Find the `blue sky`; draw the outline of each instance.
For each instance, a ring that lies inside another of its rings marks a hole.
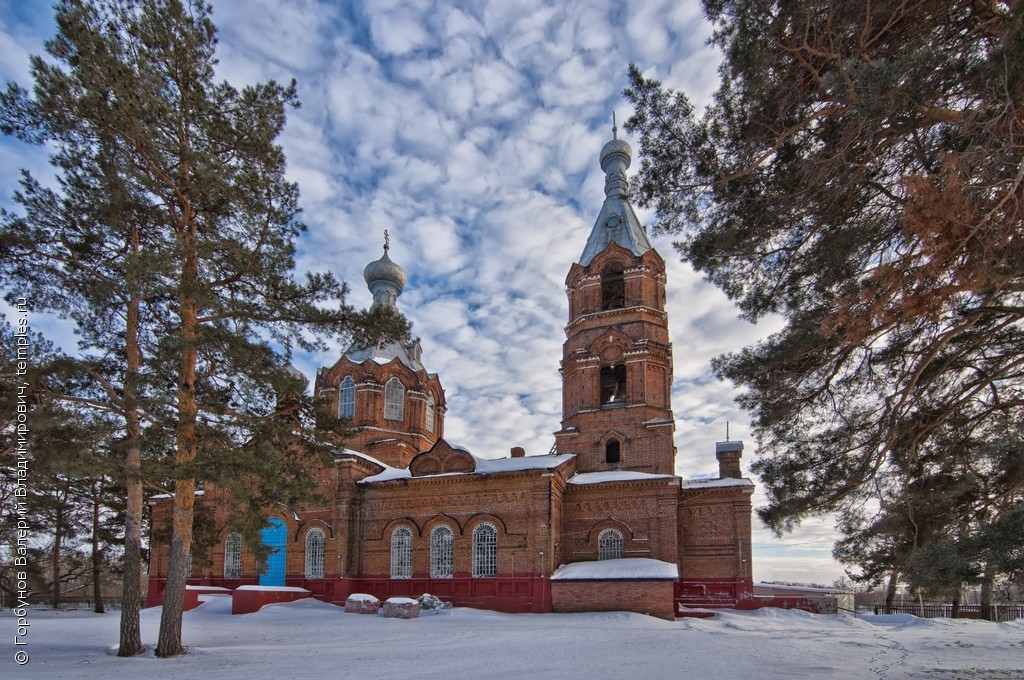
[[[331,271],[352,286],[351,302],[364,306],[371,301],[360,274],[366,263],[380,256],[384,229],[391,233],[391,257],[406,269],[410,282],[398,303],[422,340],[427,370],[439,373],[448,398],[446,436],[483,457],[503,457],[515,445],[537,455],[549,451],[561,417],[559,362],[567,313],[563,278],[581,253],[604,196],[598,153],[611,134],[611,112],[616,111],[621,125],[631,111],[621,96],[630,62],[701,104],[717,88],[719,55],[705,44],[709,31],[696,0],[459,2],[442,0],[383,0],[343,2],[312,0],[221,0],[213,2],[220,38],[218,75],[236,84],[296,78],[302,107],[291,113],[283,140],[291,179],[300,183],[307,233],[299,244],[299,271]],[[652,239],[668,263],[668,309],[674,349],[677,471],[686,476],[715,472],[714,442],[724,438],[726,420],[733,439],[746,439],[745,464],[756,454],[746,415],[733,404],[734,388],[711,377],[708,362],[714,355],[739,348],[778,328],[772,319],[756,327],[738,319],[732,303],[680,261],[668,238]],[[842,572],[830,559],[832,534],[829,522],[810,522],[779,540],[755,522],[754,578],[829,582]],[[47,2],[0,1],[0,77],[29,86],[28,54],[38,54],[55,29]],[[4,139],[0,143],[0,203],[7,204],[21,166],[47,177],[45,154]],[[308,375],[338,360],[340,346],[322,355],[296,357],[296,366]],[[73,344],[67,329],[52,319],[36,317],[35,326]],[[645,225],[655,222],[652,213],[638,210]]]

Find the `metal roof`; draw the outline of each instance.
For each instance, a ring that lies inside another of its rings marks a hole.
[[[639,256],[653,248],[645,229],[640,223],[629,200],[628,191],[628,183],[625,172],[630,165],[632,152],[629,144],[616,138],[607,143],[602,150],[600,157],[601,168],[606,172],[605,190],[606,198],[579,261],[579,265],[586,266],[611,243],[615,243]]]

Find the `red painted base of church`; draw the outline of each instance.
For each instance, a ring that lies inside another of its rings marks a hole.
[[[301,576],[286,577],[286,586],[306,588],[318,600],[343,605],[348,596],[354,593],[368,593],[383,601],[391,597],[416,597],[424,593],[430,593],[455,606],[486,609],[508,613],[544,613],[566,609],[552,607],[552,583],[546,577],[528,574],[490,578],[476,578],[458,573],[453,579],[438,579],[416,574],[411,579],[393,579],[386,576],[353,577],[330,575],[323,579],[306,579]],[[753,609],[769,606],[805,608],[794,602],[783,603],[753,596],[753,583],[748,580],[689,580],[683,579],[670,584],[672,588],[664,595],[672,601],[666,605],[678,615],[681,607]],[[235,589],[242,585],[257,585],[258,579],[250,577],[239,579],[212,578],[189,581],[190,586],[200,585]],[[146,607],[162,605],[166,579],[149,578]],[[586,609],[583,602],[577,611],[600,611],[608,609],[598,591],[587,595],[590,609]],[[189,590],[197,595],[202,591]]]
[[[243,585],[258,585],[258,578],[250,578],[233,579],[215,578],[191,579],[186,584],[191,587],[206,586],[217,588],[225,588],[232,591]],[[166,578],[155,577],[151,576],[148,581],[148,585],[145,604],[146,608],[162,605],[164,593],[166,588]],[[201,589],[194,591],[198,594],[204,594]],[[192,607],[188,607],[188,599],[186,599],[186,611]],[[196,604],[192,606],[198,606],[198,599]]]
[[[277,603],[290,602],[311,597],[311,593],[303,589],[277,590],[267,590],[257,589],[249,590],[242,587],[234,591],[232,595],[232,614],[236,615],[252,613],[258,611],[264,606]]]
[[[677,607],[722,608],[732,608],[744,610],[750,610],[759,608],[753,597],[753,584],[751,580],[722,579],[718,580],[693,580],[681,579],[674,584],[674,597]]]
[[[416,597],[424,593],[430,593],[455,606],[486,609],[508,613],[542,613],[551,611],[550,582],[541,576],[519,574],[514,576],[500,576],[493,578],[475,578],[460,574],[450,579],[434,579],[427,576],[414,576],[409,579],[392,579],[386,576],[354,578],[348,581],[349,594],[357,592],[371,594],[383,601],[390,597]]]

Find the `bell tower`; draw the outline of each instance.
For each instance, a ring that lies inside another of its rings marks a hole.
[[[563,384],[563,408],[562,429],[555,433],[558,453],[577,453],[577,472],[621,470],[675,475],[674,422],[670,399],[672,380],[672,359],[665,307],[665,262],[651,244],[630,203],[625,171],[630,166],[632,150],[627,142],[617,139],[617,130],[613,127],[614,138],[603,147],[599,162],[606,175],[605,200],[579,261],[573,264],[566,279],[569,315],[561,365]]]

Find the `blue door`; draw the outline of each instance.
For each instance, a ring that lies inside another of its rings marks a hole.
[[[287,531],[284,521],[278,518],[273,518],[269,520],[270,526],[261,530],[261,536],[263,543],[271,549],[271,553],[268,558],[267,569],[259,578],[259,584],[267,586],[285,586],[286,558],[286,547]]]

